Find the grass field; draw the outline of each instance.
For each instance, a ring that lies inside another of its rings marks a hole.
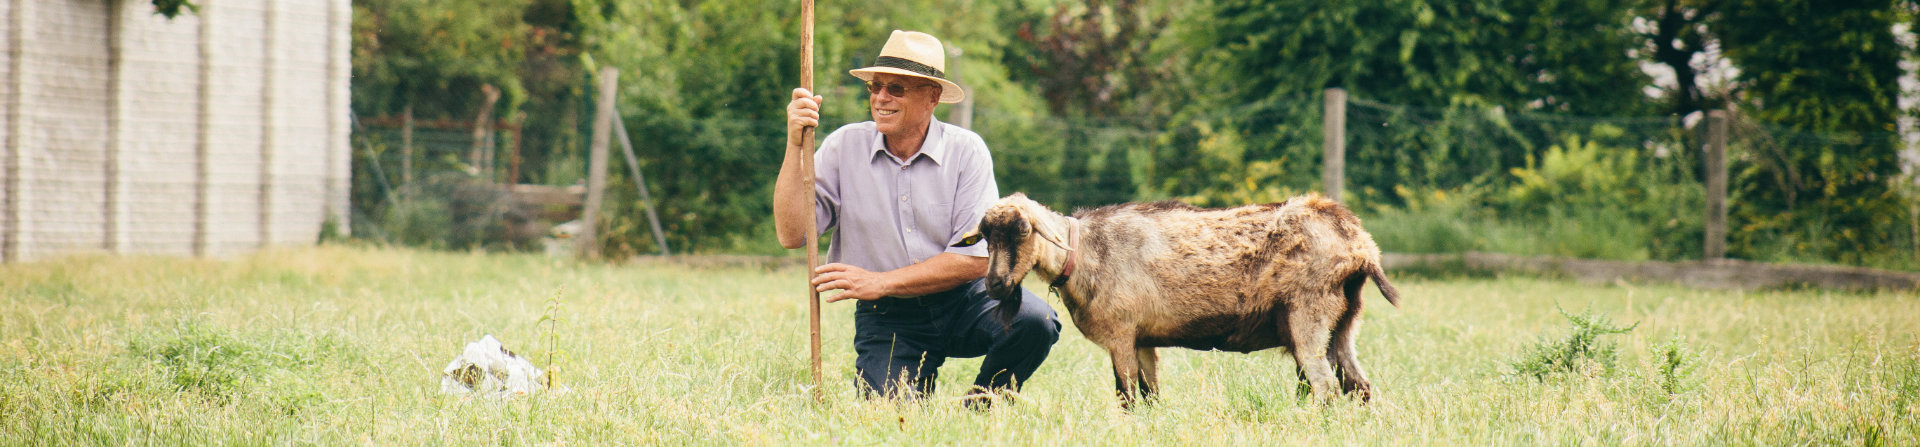
[[[1344,401],[1322,407],[1296,399],[1292,360],[1278,351],[1251,354],[1162,350],[1163,395],[1156,405],[1127,413],[1116,406],[1106,357],[1070,327],[1018,404],[975,413],[958,404],[958,395],[979,361],[949,361],[938,395],[921,404],[861,400],[852,389],[851,306],[838,302],[825,309],[826,402],[810,399],[802,269],[650,262],[587,266],[530,256],[327,246],[272,252],[231,260],[87,257],[0,267],[0,444],[501,444],[1106,445],[1314,444],[1467,445],[1602,444],[1916,445],[1920,440],[1920,300],[1913,291],[1862,294],[1819,291],[1708,291],[1657,285],[1592,285],[1537,278],[1396,277],[1405,307],[1391,308],[1372,287],[1359,347],[1381,399],[1367,406]],[[490,333],[551,369],[568,391],[500,401],[440,394],[438,372],[468,342]],[[1606,316],[1631,332],[1598,338],[1619,348],[1613,369],[1590,361],[1540,379],[1515,368],[1537,346],[1557,346],[1575,327],[1557,309]]]

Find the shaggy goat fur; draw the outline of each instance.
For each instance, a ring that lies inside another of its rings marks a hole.
[[[986,280],[992,296],[1002,302],[1001,309],[1018,309],[1018,285],[1030,271],[1049,281],[1056,281],[1073,256],[1078,265],[1057,289],[1076,325],[1087,339],[1106,349],[1112,357],[1117,392],[1126,406],[1158,389],[1155,347],[1249,352],[1277,347],[1290,348],[1315,399],[1329,400],[1337,390],[1368,400],[1372,389],[1360,366],[1353,343],[1362,307],[1361,287],[1371,277],[1389,302],[1397,306],[1398,295],[1380,268],[1379,249],[1358,219],[1340,204],[1313,193],[1283,202],[1224,209],[1199,209],[1177,202],[1122,204],[1084,211],[1069,219],[1018,193],[995,202],[985,213],[976,233],[961,243],[989,242],[990,262]]]

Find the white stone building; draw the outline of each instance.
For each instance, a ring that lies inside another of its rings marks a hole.
[[[349,209],[349,93],[351,0],[194,0],[200,9],[171,19],[156,14],[148,0],[0,0],[0,131],[0,261],[19,262],[77,253],[159,254],[213,256],[245,252],[276,244],[313,244],[326,222],[335,222],[344,233]]]

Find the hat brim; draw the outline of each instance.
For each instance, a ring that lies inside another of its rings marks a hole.
[[[961,102],[966,98],[966,93],[958,84],[942,78],[934,77],[894,67],[869,67],[848,71],[854,76],[864,81],[871,81],[873,74],[884,73],[921,78],[935,81],[942,86],[942,93],[939,99],[940,103],[952,104]]]

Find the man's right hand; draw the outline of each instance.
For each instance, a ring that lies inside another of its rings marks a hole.
[[[814,95],[808,90],[804,88],[795,88],[792,93],[793,98],[787,107],[788,146],[800,146],[802,130],[807,127],[817,127],[819,123],[820,112],[820,105],[823,101],[823,97]]]

